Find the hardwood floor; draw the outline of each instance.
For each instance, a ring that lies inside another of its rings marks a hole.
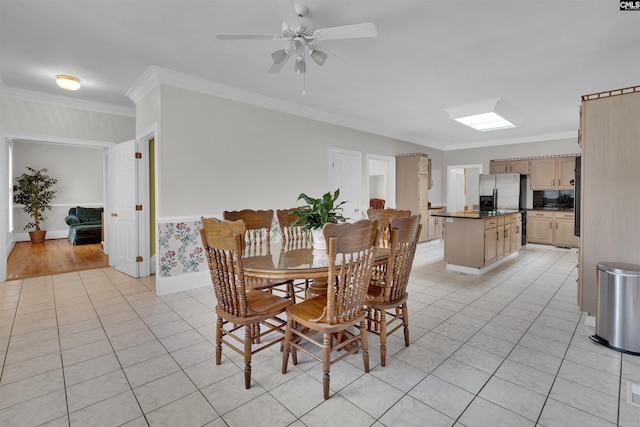
[[[75,246],[67,239],[50,239],[41,244],[32,244],[28,242],[17,242],[8,258],[7,267],[7,280],[13,280],[46,275],[99,268],[108,267],[108,256],[101,251],[100,244],[79,245]]]

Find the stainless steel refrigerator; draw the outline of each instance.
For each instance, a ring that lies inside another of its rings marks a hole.
[[[491,175],[481,174],[479,177],[479,194],[481,198],[491,196],[493,199],[493,210],[526,210],[526,176],[518,174],[497,174]]]
[[[489,175],[481,174],[479,177],[479,197],[480,211],[519,210],[522,215],[522,244],[525,245],[527,237],[526,232],[527,221],[526,216],[528,187],[526,175],[514,174],[499,174]]]

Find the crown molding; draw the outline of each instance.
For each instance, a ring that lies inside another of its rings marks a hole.
[[[302,106],[223,84],[157,66],[149,66],[126,94],[136,104],[153,90],[157,85],[164,84],[204,94],[218,97],[314,120],[327,123],[416,144],[425,145],[425,141],[416,141],[406,134],[373,124],[352,120],[323,111]]]
[[[10,98],[22,101],[36,102],[53,105],[84,110],[101,113],[110,114],[128,117],[135,117],[135,108],[117,106],[89,101],[79,100],[57,95],[45,94],[40,92],[8,87],[0,87],[0,97]]]
[[[577,129],[576,131],[560,133],[538,135],[516,138],[497,140],[491,140],[482,142],[457,144],[446,146],[442,146],[440,149],[444,151],[451,151],[464,149],[481,148],[496,146],[519,144],[538,142],[554,140],[570,139],[574,138],[577,139],[578,135]]]

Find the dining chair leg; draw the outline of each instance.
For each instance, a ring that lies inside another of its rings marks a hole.
[[[379,315],[380,321],[379,323],[380,327],[380,352],[381,366],[386,366],[386,350],[387,332],[387,328],[386,311],[383,309],[377,310]]]
[[[331,361],[330,359],[333,334],[329,333],[324,333],[323,336],[322,354],[323,366],[323,390],[324,398],[326,401],[329,397],[330,387],[330,369]]]
[[[366,323],[364,319],[360,323],[361,345],[362,343],[363,358],[364,370],[367,374],[369,371],[369,364],[368,341]]]
[[[291,329],[293,321],[292,319],[288,319],[285,331],[285,335],[283,347],[282,352],[283,350],[282,363],[282,374],[286,374],[287,370],[289,354],[291,349],[291,343],[290,345],[292,333]]]
[[[244,356],[245,366],[244,371],[245,385],[245,389],[249,389],[251,382],[251,353],[253,337],[252,336],[252,325],[245,326],[244,349]]]
[[[409,346],[410,344],[409,327],[409,317],[408,308],[406,302],[401,307],[402,311],[402,315],[404,328],[404,332],[405,346]]]
[[[222,360],[222,339],[223,331],[222,333],[223,323],[223,319],[220,317],[217,318],[216,329],[216,365],[220,365]]]

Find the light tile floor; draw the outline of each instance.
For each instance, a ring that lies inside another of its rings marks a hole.
[[[109,268],[0,283],[0,357],[3,361],[0,382],[0,426],[157,426],[318,426],[339,424],[346,426],[640,426],[640,406],[627,403],[627,383],[640,383],[640,358],[612,351],[588,340],[594,329],[585,325],[585,317],[576,307],[577,251],[530,244],[522,249],[518,257],[479,277],[446,271],[441,242],[419,245],[410,283],[410,316],[411,346],[405,348],[401,335],[390,337],[387,366],[379,366],[378,340],[370,335],[371,372],[364,374],[359,354],[331,366],[332,398],[322,400],[321,365],[301,354],[298,367],[290,366],[287,375],[280,374],[281,357],[276,347],[254,356],[252,388],[244,390],[241,358],[226,348],[222,365],[215,366],[213,293],[210,287],[159,297],[154,294],[154,278],[132,279]]]

